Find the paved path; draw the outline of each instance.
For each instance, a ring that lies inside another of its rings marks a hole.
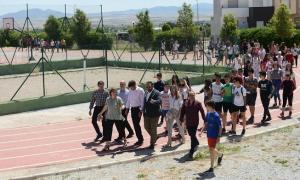
[[[106,156],[115,158],[119,155],[124,158],[121,148],[117,145],[112,147],[111,152],[102,152],[103,145],[92,142],[95,136],[90,120],[85,114],[87,109],[87,104],[72,106],[52,109],[0,117],[0,122],[11,122],[11,127],[16,122],[20,122],[20,126],[11,128],[2,128],[0,132],[0,173],[15,170],[23,170],[23,169],[67,163],[74,163],[80,160],[87,160],[97,158],[109,162],[111,160]],[[133,138],[129,140],[129,145],[124,151],[129,152],[133,152],[137,154],[140,152],[144,155],[149,155],[149,152],[139,151],[131,151],[135,149],[142,149],[149,145],[149,135],[143,130],[145,141],[144,146],[137,148],[131,145],[137,140]],[[247,132],[256,131],[257,127],[260,127],[260,122],[262,114],[262,106],[258,97],[258,104],[255,119],[255,124],[247,127]],[[300,98],[299,91],[300,87],[298,87],[295,93],[294,104],[294,117],[299,117],[300,111]],[[161,135],[164,130],[164,126],[157,129],[160,136],[157,143],[156,151],[160,151],[163,145],[166,144],[167,139]],[[281,110],[275,109],[271,111],[273,119],[272,124],[276,125],[282,122],[278,117]],[[28,123],[24,123],[24,120],[38,122],[33,126]],[[295,70],[298,79],[299,78],[300,70]],[[114,129],[113,139],[118,135]],[[64,113],[66,113],[68,118],[64,119]],[[201,101],[203,97],[196,97]],[[183,146],[188,147],[189,142]],[[179,147],[174,143],[175,149]],[[74,107],[73,111],[69,109]],[[73,117],[81,117],[76,119]],[[56,120],[52,122],[52,118]],[[238,133],[241,133],[239,128]],[[28,125],[26,128],[24,124]],[[229,125],[227,128],[230,129]]]

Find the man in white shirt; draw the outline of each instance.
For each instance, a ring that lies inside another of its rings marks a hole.
[[[128,84],[128,86],[130,90],[128,96],[128,98],[126,104],[126,116],[128,113],[130,108],[131,110],[131,115],[135,131],[136,137],[137,135],[138,141],[134,144],[138,146],[139,146],[143,144],[144,139],[142,133],[140,123],[141,118],[144,104],[144,100],[145,94],[144,90],[136,85],[136,82],[132,80]]]

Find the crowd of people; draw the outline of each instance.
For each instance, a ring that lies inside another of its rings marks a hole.
[[[285,112],[287,104],[289,112],[288,117],[292,117],[293,97],[293,93],[296,88],[296,84],[295,73],[292,71],[295,64],[297,67],[297,58],[293,51],[287,48],[282,49],[282,51],[277,50],[277,45],[272,43],[271,48],[266,50],[258,43],[248,43],[247,49],[243,49],[243,54],[240,61],[240,55],[234,55],[230,58],[233,64],[237,63],[241,66],[233,66],[231,72],[222,77],[219,73],[215,73],[214,79],[206,79],[204,86],[200,92],[195,92],[192,88],[188,78],[179,79],[177,75],[173,75],[170,85],[163,81],[161,72],[157,74],[157,82],[146,82],[145,90],[137,85],[134,80],[129,81],[127,90],[125,81],[121,81],[119,90],[112,88],[109,92],[105,90],[103,81],[98,82],[99,89],[93,92],[89,115],[92,115],[92,123],[97,134],[95,141],[99,141],[106,144],[103,150],[108,151],[114,142],[122,143],[126,147],[128,138],[132,138],[135,134],[137,138],[136,146],[141,146],[144,142],[144,138],[140,124],[141,118],[143,115],[144,123],[144,127],[150,138],[150,142],[149,149],[154,150],[155,145],[158,138],[157,127],[161,126],[165,123],[165,135],[168,139],[166,147],[172,147],[172,134],[174,128],[179,132],[176,136],[183,145],[186,141],[185,134],[189,134],[191,143],[189,155],[189,159],[193,159],[193,155],[196,150],[199,143],[197,136],[198,127],[200,123],[199,113],[205,125],[201,129],[200,135],[205,131],[208,139],[208,145],[211,155],[211,167],[209,171],[213,171],[214,163],[216,156],[220,165],[224,155],[216,150],[216,145],[219,141],[220,137],[226,135],[233,136],[237,134],[237,125],[242,124],[241,137],[246,133],[246,126],[255,122],[255,111],[258,104],[257,98],[257,94],[260,93],[260,98],[264,111],[260,123],[265,124],[273,120],[269,110],[270,106],[270,101],[274,99],[273,108],[281,108],[281,117],[285,118]],[[113,124],[116,124],[119,137],[112,142]],[[201,103],[195,98],[196,94],[204,94],[204,101]],[[130,110],[133,129],[127,119]],[[101,133],[97,121],[101,119],[103,132]],[[249,111],[250,116],[246,118],[246,111]],[[231,127],[226,126],[231,121]],[[129,131],[126,137],[125,130]],[[282,95],[279,90],[283,90]]]
[[[24,48],[31,48],[37,50],[41,49],[42,48],[46,50],[50,51],[54,53],[56,51],[57,53],[66,51],[66,43],[65,39],[57,40],[49,40],[41,39],[37,37],[33,37],[29,36],[30,37],[25,37],[20,39],[19,42],[19,50],[22,50],[22,52]]]

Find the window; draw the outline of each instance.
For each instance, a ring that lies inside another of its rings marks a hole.
[[[263,27],[264,25],[264,21],[257,21],[256,23],[256,27]]]
[[[261,0],[253,0],[253,7],[263,7],[263,1]]]
[[[238,8],[238,0],[228,0],[228,8]]]

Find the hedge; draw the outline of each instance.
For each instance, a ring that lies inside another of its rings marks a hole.
[[[241,29],[239,33],[239,38],[241,41],[244,40],[257,40],[266,47],[273,41],[280,44],[282,41],[286,42],[287,46],[291,47],[294,43],[299,44],[300,42],[300,30],[296,30],[292,38],[288,38],[280,37],[272,28],[266,27],[262,27],[264,28],[257,28]]]
[[[3,115],[18,113],[37,110],[51,108],[81,103],[85,103],[89,101],[91,96],[91,92],[82,92],[78,93],[73,93],[54,96],[44,97],[33,99],[29,99],[18,101],[12,101],[8,102],[0,103],[0,116]]]
[[[7,75],[20,74],[29,73],[35,65],[35,63],[30,63],[32,64],[26,64],[8,65],[4,65],[0,66],[0,76]],[[57,70],[75,69],[82,68],[83,66],[83,60],[70,60],[68,61],[56,61],[50,62],[53,67]],[[101,59],[103,62],[103,58],[99,58],[97,59],[90,59],[86,60],[87,67],[95,67],[100,66],[104,63],[101,62]],[[46,63],[45,66],[45,71],[52,71],[52,70]],[[36,69],[40,71],[41,69],[41,62],[40,64]]]
[[[61,95],[44,97],[32,99],[28,99],[17,101],[13,101],[0,103],[0,116],[3,115],[13,114],[18,113],[32,111],[44,109],[57,107],[75,104],[84,103],[89,102],[91,97],[92,91],[88,92],[84,92],[74,93],[63,94]],[[198,84],[202,84],[206,78],[213,78],[213,74],[207,74],[203,76],[194,77],[190,78],[191,84],[195,85]],[[222,75],[226,73],[227,72],[221,72]]]
[[[16,65],[4,65],[0,66],[0,76],[6,75],[21,74],[28,73],[31,71],[35,64],[18,64]],[[51,62],[52,66],[57,70],[78,69],[83,67],[83,60],[71,60],[67,61],[55,61]],[[165,63],[161,64],[161,69],[169,70],[173,70],[172,69],[171,67],[173,67],[175,71],[199,72],[202,72],[202,66],[196,65],[174,64],[171,66],[168,64]],[[148,63],[144,62],[137,62],[117,61],[108,61],[108,66],[116,67],[133,68],[142,69],[146,69],[148,65]],[[103,58],[97,58],[95,59],[88,59],[87,62],[87,67],[95,67],[103,66],[107,65]],[[216,72],[221,72],[229,68],[224,67],[219,67],[205,66],[205,73]],[[159,67],[157,63],[154,63],[150,64],[149,69],[158,69],[158,66]],[[45,71],[52,71],[52,70],[46,63],[45,67]],[[37,70],[41,71],[41,65],[37,66]]]

